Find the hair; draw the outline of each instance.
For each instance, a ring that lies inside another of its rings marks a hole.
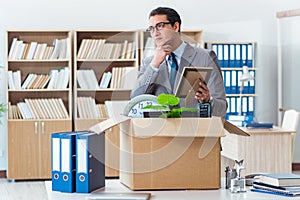
[[[179,24],[179,31],[180,33],[181,21],[180,16],[174,9],[166,7],[159,7],[157,8],[152,10],[149,15],[149,18],[156,15],[166,15],[167,19],[171,24],[173,26],[177,21]]]

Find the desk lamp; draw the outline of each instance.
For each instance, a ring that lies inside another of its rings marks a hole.
[[[240,80],[239,81],[241,82],[240,93],[240,102],[239,115],[243,114],[242,113],[242,93],[244,89],[244,83],[247,82],[248,82],[254,79],[254,77],[249,73],[248,68],[247,66],[243,66],[243,73],[240,77]]]

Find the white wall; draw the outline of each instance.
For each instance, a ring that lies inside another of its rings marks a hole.
[[[294,9],[299,8],[299,0],[279,0],[275,1],[271,0],[247,0],[229,0],[225,1],[213,0],[208,1],[200,0],[185,0],[161,1],[155,0],[149,1],[129,0],[125,1],[119,0],[111,0],[107,1],[95,0],[14,0],[3,0],[0,9],[0,65],[5,66],[6,62],[6,55],[5,51],[6,39],[6,30],[24,30],[29,29],[33,30],[44,29],[48,30],[55,29],[71,30],[88,29],[125,29],[129,30],[138,29],[145,29],[148,24],[148,15],[150,10],[158,6],[165,5],[175,8],[181,15],[183,23],[182,29],[204,29],[204,41],[218,41],[222,40],[235,41],[256,41],[258,45],[257,48],[257,81],[256,85],[258,96],[256,104],[256,115],[258,120],[263,121],[270,121],[276,123],[277,116],[277,86],[276,82],[277,78],[276,69],[277,65],[276,56],[276,20],[275,16],[278,11]],[[0,153],[4,151],[4,156],[0,157],[0,170],[6,169],[7,165],[6,152],[7,154],[7,129],[5,119],[2,119],[3,125],[0,126]],[[0,81],[0,100],[5,102],[5,70],[1,70]]]
[[[281,19],[280,21],[282,40],[282,48],[283,54],[282,58],[283,72],[283,84],[282,82],[283,90],[283,107],[287,109],[292,108],[300,112],[300,89],[299,85],[300,65],[300,58],[299,54],[300,50],[300,16],[298,17],[294,17]],[[300,148],[298,148],[300,141],[300,125],[298,128],[298,134],[296,135],[296,139],[294,157],[294,162],[300,163]]]

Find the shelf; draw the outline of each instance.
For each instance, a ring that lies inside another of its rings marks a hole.
[[[55,132],[72,131],[72,69],[71,32],[67,30],[58,31],[44,30],[22,31],[7,31],[7,38],[6,51],[7,55],[6,72],[8,75],[7,94],[8,110],[7,121],[8,125],[8,159],[7,178],[16,180],[39,179],[51,179],[51,134]],[[56,84],[55,87],[62,89],[46,89],[46,87],[51,81]],[[54,79],[51,71],[63,72]],[[34,89],[18,89],[23,87],[26,79],[26,88],[36,88]]]
[[[220,68],[224,81],[224,85],[226,93],[226,97],[228,104],[227,115],[237,115],[242,108],[242,114],[245,115],[254,116],[255,104],[255,99],[257,96],[255,93],[255,80],[257,69],[255,62],[256,42],[240,41],[215,41],[213,42],[208,42],[205,44],[206,48],[213,50],[217,56]],[[243,69],[244,65],[248,67],[248,72],[252,75],[254,79],[247,82],[241,82],[240,79],[244,72]],[[243,94],[240,94],[240,90],[242,86],[244,84]]]

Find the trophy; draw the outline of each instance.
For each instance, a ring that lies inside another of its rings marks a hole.
[[[235,169],[230,169],[230,168],[228,165],[225,170],[226,182],[225,188],[228,189],[231,187],[231,179],[233,179],[237,177],[237,174]]]
[[[244,160],[240,160],[240,161],[235,160],[235,163],[234,168],[236,172],[236,176],[235,178],[231,178],[230,183],[230,191],[233,193],[246,192],[245,180],[246,179],[241,177],[241,170],[245,169],[244,166]]]

